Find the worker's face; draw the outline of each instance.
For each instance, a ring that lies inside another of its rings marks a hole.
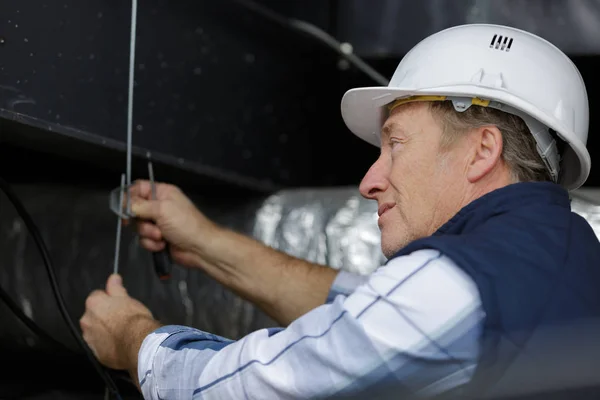
[[[412,241],[432,234],[458,211],[464,194],[465,180],[465,154],[459,142],[449,150],[439,149],[443,129],[430,112],[426,103],[410,103],[396,108],[387,120],[382,131],[382,143],[380,156],[366,174],[360,186],[361,195],[378,202],[380,216],[378,222],[381,232],[382,250],[388,258]]]

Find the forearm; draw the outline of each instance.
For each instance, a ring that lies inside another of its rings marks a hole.
[[[136,386],[140,389],[139,384],[139,379],[137,370],[138,364],[138,357],[139,351],[144,340],[150,333],[162,326],[158,321],[145,317],[133,319],[127,326],[127,331],[119,335],[121,339],[120,349],[124,357],[126,357],[127,370]]]
[[[219,227],[218,232],[208,241],[200,240],[196,247],[199,267],[215,279],[239,295],[255,304],[280,324],[286,326],[300,316],[324,303],[338,271],[329,267],[312,263],[293,257],[269,247],[250,237]]]

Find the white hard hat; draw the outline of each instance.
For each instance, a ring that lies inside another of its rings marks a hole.
[[[348,128],[359,137],[376,146],[380,146],[381,127],[389,113],[390,105],[411,101],[452,100],[457,111],[464,111],[473,104],[496,108],[522,117],[536,139],[538,150],[554,179],[569,191],[580,187],[589,176],[591,161],[586,147],[589,121],[588,97],[584,81],[575,65],[562,51],[547,41],[533,34],[511,27],[487,24],[472,24],[458,26],[441,31],[426,38],[409,51],[399,64],[388,86],[351,89],[344,95],[341,104],[342,116]],[[554,133],[567,144],[562,154],[558,153]]]

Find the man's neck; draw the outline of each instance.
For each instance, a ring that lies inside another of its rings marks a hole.
[[[461,207],[465,207],[466,206],[475,200],[489,193],[517,182],[513,177],[507,167],[502,168],[498,168],[491,172],[483,178],[473,183],[472,182],[466,191],[463,203]]]

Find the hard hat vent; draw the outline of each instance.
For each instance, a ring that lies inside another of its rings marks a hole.
[[[495,34],[492,39],[489,47],[498,50],[502,51],[509,52],[513,43],[513,38],[506,36]]]

